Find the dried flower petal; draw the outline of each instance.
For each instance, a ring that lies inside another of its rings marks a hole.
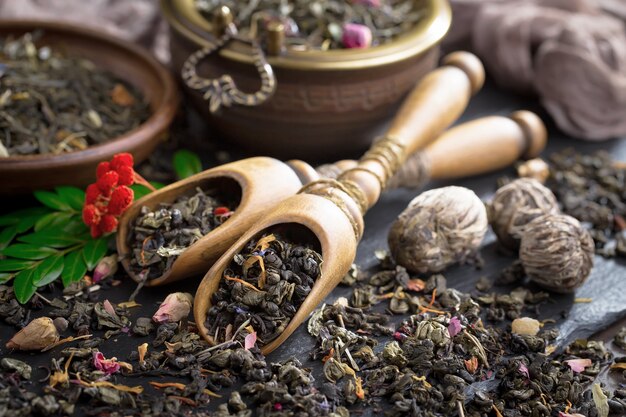
[[[359,24],[351,23],[346,23],[343,27],[342,43],[344,47],[349,48],[366,48],[371,46],[372,40],[372,35],[371,30],[367,26]]]
[[[138,346],[138,356],[139,362],[143,362],[145,358],[145,356],[148,350],[148,343],[144,343]]]
[[[577,413],[572,414],[564,412],[559,412],[559,413],[558,417],[587,417],[581,414]]]
[[[592,387],[592,392],[593,400],[595,404],[599,417],[608,417],[610,410],[608,403],[608,398],[603,392],[601,387],[598,383],[594,383]]]
[[[521,374],[527,378],[531,377],[529,375],[529,371],[527,367],[524,363],[520,363],[520,365],[518,369]]]
[[[117,255],[113,255],[107,256],[101,259],[98,263],[94,270],[93,275],[93,283],[97,283],[108,277],[112,276],[117,271],[118,267],[118,260]]]
[[[571,369],[574,373],[578,373],[583,372],[585,368],[592,365],[592,363],[590,359],[572,359],[570,360],[566,360],[565,362]]]
[[[48,317],[41,317],[31,321],[28,325],[15,334],[6,344],[7,349],[15,349],[27,351],[30,350],[40,350],[58,341],[60,337],[52,319]]]
[[[169,294],[159,307],[159,308],[152,318],[157,323],[163,324],[161,323],[177,322],[187,317],[190,312],[193,300],[193,296],[188,293],[177,292],[175,293]]]
[[[93,352],[93,364],[96,369],[102,371],[108,375],[118,372],[120,369],[120,365],[115,357],[107,360],[102,352]]]
[[[252,332],[245,336],[244,343],[244,349],[246,350],[250,350],[253,346],[254,348],[257,339],[257,335],[256,332]]]
[[[470,359],[465,361],[464,360],[467,371],[473,374],[475,373],[478,367],[478,358],[474,356]]]
[[[135,103],[135,99],[132,95],[126,88],[123,84],[118,83],[114,87],[111,92],[111,98],[114,103],[123,107],[127,107],[132,105]]]
[[[462,329],[462,326],[460,320],[456,317],[452,317],[448,325],[448,331],[450,335],[450,337],[453,337],[460,333]]]

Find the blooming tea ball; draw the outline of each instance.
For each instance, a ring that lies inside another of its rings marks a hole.
[[[589,275],[593,265],[594,247],[594,242],[589,232],[573,217],[562,214],[548,214],[535,219],[527,225],[522,236],[520,248],[520,259],[526,273],[531,280],[546,289],[560,293],[570,293],[582,285]]]
[[[392,226],[388,236],[390,252],[397,263],[411,271],[422,273],[443,271],[446,267],[462,260],[477,250],[488,228],[486,209],[479,197],[471,190],[456,186],[449,186],[425,192],[413,199],[408,206],[399,216]]]
[[[498,189],[488,207],[489,222],[502,245],[510,249],[517,249],[524,229],[528,223],[537,217],[546,214],[559,212],[558,204],[554,194],[537,180],[530,178],[520,178]]]

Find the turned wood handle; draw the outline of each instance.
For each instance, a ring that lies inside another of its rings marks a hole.
[[[429,144],[454,122],[464,111],[470,99],[483,85],[485,76],[482,64],[476,56],[467,52],[457,52],[447,55],[442,62],[443,66],[427,74],[405,100],[387,132],[387,136],[395,137],[405,148],[405,154],[409,155]]]
[[[346,187],[359,190],[359,207],[362,214],[378,200],[384,183],[394,175],[409,155],[431,143],[463,113],[472,95],[482,87],[484,80],[484,69],[479,59],[469,52],[456,52],[446,56],[443,60],[443,66],[432,71],[423,78],[405,100],[383,139],[373,144],[371,149],[360,160],[356,167],[343,173],[339,179]]]
[[[517,111],[508,117],[498,116],[486,117],[460,125],[449,130],[423,152],[430,177],[434,179],[449,179],[477,175],[504,168],[510,165],[520,158],[528,159],[536,157],[545,147],[547,139],[547,131],[541,119],[534,113],[527,111]]]

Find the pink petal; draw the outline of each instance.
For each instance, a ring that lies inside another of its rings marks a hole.
[[[563,412],[559,412],[559,413],[558,417],[587,417],[581,414],[576,413],[572,414]]]
[[[381,4],[380,0],[352,0],[352,3],[355,4],[361,4],[366,6],[373,7],[377,8],[381,6]]]
[[[248,350],[255,346],[256,340],[257,340],[257,336],[256,332],[253,332],[248,334],[245,338],[244,343],[244,350]]]
[[[518,370],[522,374],[527,378],[529,378],[529,371],[527,367],[524,363],[521,363]]]
[[[592,363],[590,359],[573,359],[565,361],[569,367],[570,367],[573,372],[578,373],[583,372],[585,368],[592,365]]]
[[[358,24],[348,23],[343,26],[343,30],[342,43],[344,47],[349,48],[366,48],[370,46],[372,42],[372,35],[371,30],[367,26]]]
[[[108,299],[103,302],[103,306],[106,312],[107,311],[110,315],[114,316],[118,316],[117,315],[114,308]]]
[[[104,372],[109,375],[117,372],[121,369],[119,363],[117,363],[115,358],[111,359],[106,359],[102,352],[93,352],[93,363],[95,368],[99,370]]]
[[[457,317],[453,317],[452,319],[451,317],[448,327],[448,331],[450,335],[450,337],[454,337],[455,336],[459,333],[461,332],[462,328],[460,321]]]

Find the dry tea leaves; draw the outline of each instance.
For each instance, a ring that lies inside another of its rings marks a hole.
[[[245,334],[256,331],[258,346],[264,346],[282,333],[301,304],[308,295],[321,272],[322,256],[312,248],[283,238],[278,234],[267,234],[258,238],[252,239],[225,269],[219,287],[213,295],[205,324],[208,333],[218,343],[234,338],[242,341]],[[235,332],[245,326],[251,326],[251,330]]]
[[[218,197],[213,197],[218,192],[212,191],[204,191],[198,188],[195,194],[190,196],[181,196],[172,204],[161,203],[157,209],[152,211],[147,207],[142,207],[140,214],[130,225],[129,244],[133,252],[130,262],[131,269],[137,274],[145,274],[149,280],[160,276],[169,269],[178,256],[194,243],[227,220],[232,214],[237,204],[231,201],[223,201]]]
[[[0,156],[5,156],[72,152],[113,139],[133,129],[148,119],[150,112],[148,106],[136,90],[112,74],[97,67],[92,61],[66,56],[48,46],[39,47],[35,45],[42,32],[27,33],[18,39],[8,38],[0,40],[0,59],[2,63],[2,90],[0,94]],[[126,101],[115,100],[122,88],[125,92]]]
[[[233,14],[235,24],[242,35],[255,37],[264,45],[267,41],[267,28],[271,22],[279,22],[285,27],[286,47],[296,50],[319,50],[382,45],[411,30],[426,15],[422,2],[410,0],[360,0],[348,1],[326,0],[296,0],[287,2],[278,0],[262,0],[250,3],[227,0],[195,0],[196,7],[210,22],[214,12],[221,6],[228,6]],[[353,40],[353,36],[368,37],[370,41],[364,43]],[[357,35],[350,34],[356,24]]]

